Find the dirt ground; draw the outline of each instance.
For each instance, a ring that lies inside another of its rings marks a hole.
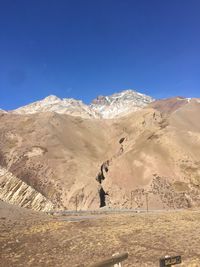
[[[200,267],[200,211],[187,211],[148,213],[107,214],[94,216],[89,216],[78,221],[76,217],[70,218],[67,216],[52,216],[34,212],[27,210],[0,205],[0,266],[4,267],[15,266],[80,266],[87,266],[108,257],[117,252],[128,252],[129,256],[127,260],[123,262],[123,266],[159,266],[159,258],[168,255],[181,255],[183,263],[177,266]]]

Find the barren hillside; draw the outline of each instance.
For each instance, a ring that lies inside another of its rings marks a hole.
[[[153,104],[151,109],[147,108],[118,121],[118,125],[124,130],[124,141],[122,144],[121,153],[116,157],[113,160],[106,178],[104,188],[110,192],[110,196],[108,199],[112,204],[116,206],[120,205],[129,207],[131,206],[145,208],[147,200],[150,208],[181,208],[199,205],[199,188],[200,182],[199,178],[200,150],[200,127],[198,115],[200,111],[200,104],[196,99],[190,102],[177,99],[168,99],[170,100],[159,101],[159,108],[157,103]],[[168,108],[172,102],[176,103],[170,113]]]
[[[54,208],[69,209],[94,209],[105,205],[109,207],[129,207],[146,208],[147,200],[150,209],[171,208],[178,208],[194,206],[199,206],[200,202],[199,196],[200,176],[199,170],[200,158],[200,127],[198,115],[200,111],[200,104],[198,99],[173,98],[154,102],[145,108],[116,119],[88,119],[50,112],[44,112],[32,114],[26,114],[0,113],[0,164],[2,171],[0,177],[0,198],[6,201],[20,205],[38,209],[38,198],[42,204],[40,209],[45,210]],[[6,171],[11,178],[7,179],[5,175]]]

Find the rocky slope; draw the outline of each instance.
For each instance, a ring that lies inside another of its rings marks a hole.
[[[108,141],[110,132],[108,124],[102,121],[96,120],[86,120],[79,117],[68,116],[68,115],[49,112],[47,113],[41,113],[25,115],[9,114],[1,114],[0,119],[1,130],[0,139],[0,166],[44,196],[47,200],[51,201],[56,208],[66,208],[75,209],[75,201],[78,200],[78,206],[85,209],[88,207],[97,207],[98,199],[95,203],[94,199],[98,197],[98,185],[95,180],[96,171],[99,163],[104,160],[104,154],[109,152],[111,148]],[[4,201],[9,199],[3,197]],[[20,198],[21,194],[17,196]]]
[[[51,95],[40,101],[35,102],[26,106],[19,108],[13,111],[13,113],[20,114],[32,114],[42,112],[54,112],[62,114],[66,114],[74,116],[79,116],[85,118],[97,118],[100,116],[88,106],[86,105],[81,101],[73,99],[61,99],[53,95]]]
[[[112,206],[120,206],[146,208],[147,201],[150,208],[184,208],[200,205],[200,200],[199,196],[200,190],[199,170],[200,164],[200,127],[199,120],[197,115],[200,111],[200,104],[196,99],[189,102],[185,99],[176,98],[155,102],[151,105],[152,109],[145,109],[129,116],[124,120],[118,120],[119,125],[125,129],[124,140],[119,149],[119,153],[112,158],[109,170],[106,174],[103,184],[105,192],[109,191],[109,196],[106,196],[108,202]]]
[[[14,204],[27,208],[31,208],[38,211],[49,211],[53,209],[53,204],[48,200],[40,193],[30,186],[15,176],[5,168],[0,168],[0,199],[12,204]]]
[[[146,208],[147,201],[150,209],[195,207],[200,205],[200,175],[199,171],[200,163],[200,126],[199,122],[200,104],[199,99],[187,99],[178,97],[153,102],[143,108],[123,116],[107,120],[101,119],[85,118],[52,112],[37,112],[32,114],[0,113],[0,166],[4,170],[3,181],[8,181],[6,193],[1,184],[1,198],[6,201],[10,201],[8,197],[12,182],[18,187],[18,181],[22,181],[19,185],[28,189],[24,190],[11,191],[12,199],[20,205],[28,200],[29,207],[34,208],[32,195],[40,194],[41,203],[47,203],[41,209],[52,206],[57,209],[94,209],[104,206],[122,208]],[[30,187],[34,193],[23,196]],[[92,105],[100,105],[99,100]],[[115,105],[115,100],[110,100]],[[103,99],[102,105],[106,105]]]
[[[90,104],[91,109],[98,113],[99,113],[102,118],[114,118],[123,116],[135,111],[139,110],[144,107],[150,103],[154,101],[154,99],[150,97],[132,90],[126,90],[119,93],[117,93],[110,96],[100,96],[93,100],[91,106]]]
[[[119,93],[104,97],[105,96],[101,96],[94,100],[91,105],[86,105],[81,101],[73,99],[61,99],[55,96],[51,95],[40,101],[35,102],[26,106],[19,108],[13,111],[13,113],[22,114],[31,114],[41,112],[54,112],[62,114],[66,114],[74,116],[79,116],[83,118],[113,118],[125,115],[134,111],[138,110],[142,108],[154,100],[150,97],[132,90],[126,90]]]

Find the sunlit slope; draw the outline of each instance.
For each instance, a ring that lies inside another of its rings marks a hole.
[[[99,207],[99,201],[94,201],[95,197],[98,196],[98,184],[95,179],[96,174],[99,164],[104,160],[105,154],[112,153],[112,146],[110,142],[112,131],[110,124],[100,120],[86,120],[76,117],[52,113],[43,113],[31,115],[4,115],[0,117],[1,132],[0,151],[0,162],[1,166],[7,169],[16,176],[30,185],[46,197],[54,202],[58,207],[75,208],[75,197],[77,196],[78,205],[83,208],[87,208],[93,204]]]
[[[57,208],[76,209],[91,209],[98,208],[101,202],[110,207],[129,207],[146,208],[147,202],[150,209],[171,208],[177,208],[199,206],[199,198],[200,174],[199,170],[200,158],[200,125],[199,121],[200,107],[199,100],[190,100],[179,98],[165,100],[157,101],[143,109],[117,119],[87,119],[49,112],[25,115],[7,114],[1,114],[0,121],[1,130],[0,149],[0,165],[5,169],[40,193]],[[104,193],[104,200],[100,199],[99,193],[101,189]]]
[[[199,205],[199,199],[200,173],[199,169],[200,161],[200,125],[199,121],[200,105],[196,100],[190,102],[186,102],[182,105],[177,104],[177,108],[170,112],[164,107],[169,103],[165,101],[158,104],[163,105],[162,109],[153,108],[144,110],[122,119],[117,122],[125,131],[124,136],[126,137],[123,143],[123,151],[120,156],[114,158],[110,167],[104,187],[111,193],[108,199],[112,205],[140,207],[146,208],[147,202],[148,201],[149,208],[178,208]]]

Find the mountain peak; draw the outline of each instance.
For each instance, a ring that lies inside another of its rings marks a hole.
[[[80,100],[69,98],[64,98],[62,99],[54,95],[50,95],[43,99],[17,109],[12,112],[20,114],[25,114],[43,112],[53,112],[67,114],[74,116],[80,116],[86,118],[113,118],[123,116],[131,112],[133,112],[144,107],[155,99],[140,93],[134,90],[129,89],[107,96],[99,96],[95,99],[94,99],[90,105],[86,105]]]
[[[100,113],[103,118],[112,118],[122,116],[140,109],[144,107],[148,104],[154,101],[154,99],[146,95],[140,93],[134,90],[128,89],[129,90],[124,90],[120,92],[113,94],[109,96],[99,96],[95,99],[92,101],[91,108],[97,112]]]
[[[54,95],[50,95],[46,97],[42,100],[40,101],[49,102],[58,102],[62,100],[58,97]]]

